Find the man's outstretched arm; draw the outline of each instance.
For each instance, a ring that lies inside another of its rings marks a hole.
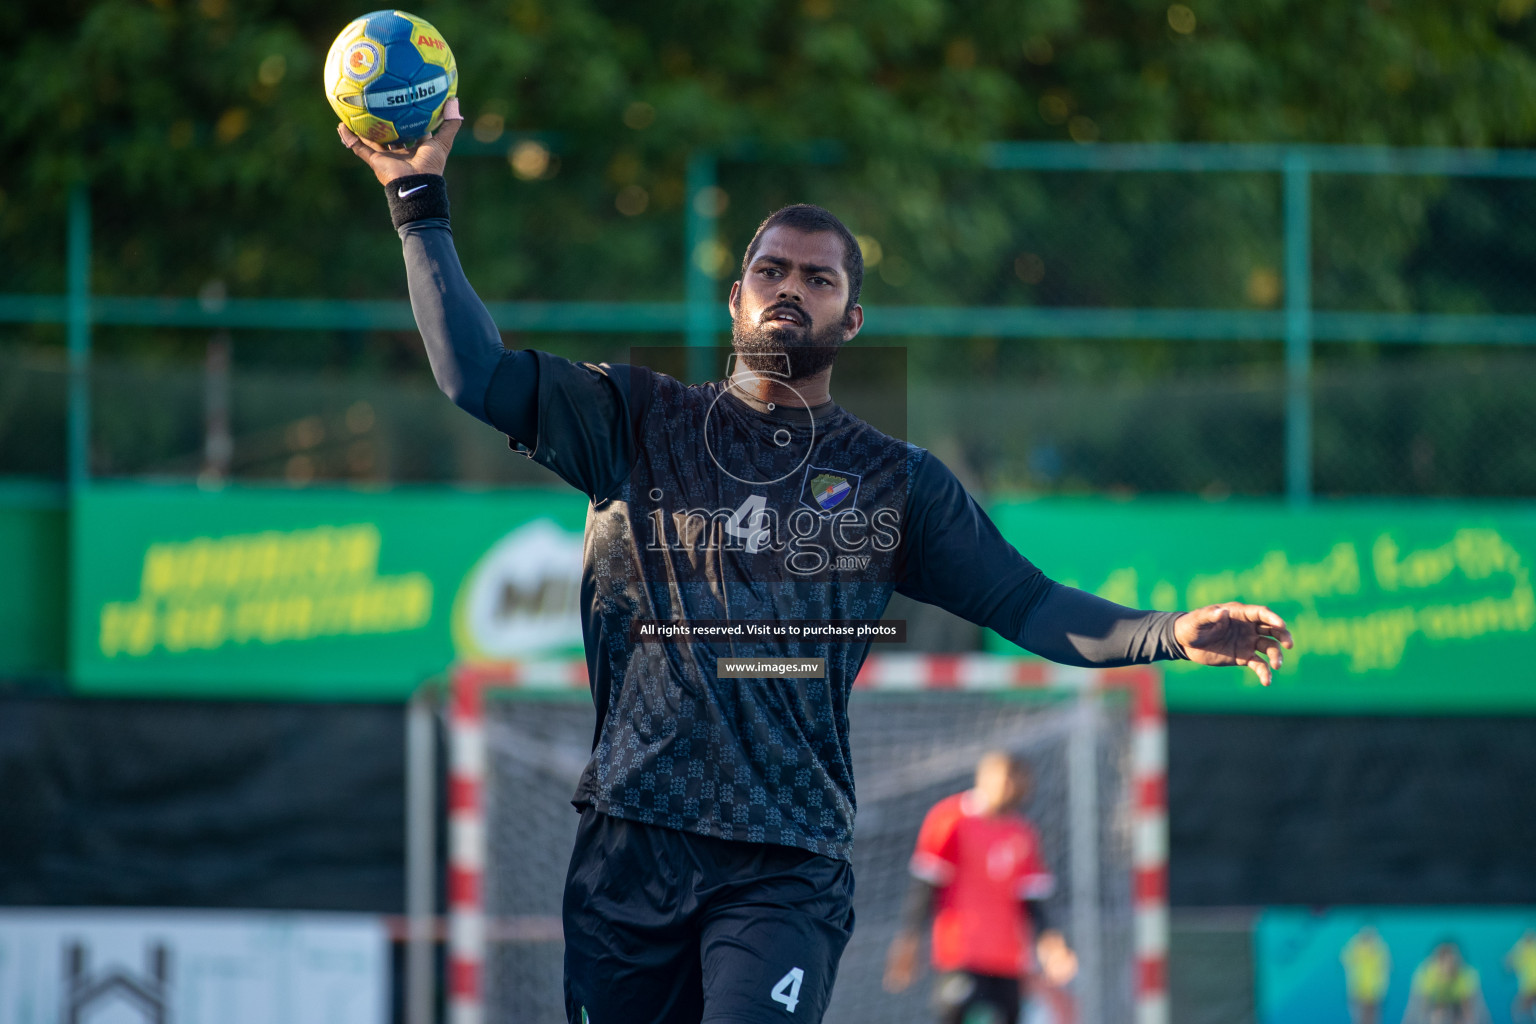
[[[443,171],[461,122],[457,98],[448,101],[441,129],[422,143],[408,158],[380,149],[338,124],[338,132],[343,143],[369,165],[386,191],[393,220],[401,238],[413,311],[438,387],[460,407],[531,448],[536,444],[537,361],[531,352],[509,352],[504,348],[494,322],[466,278],[453,245]]]
[[[906,555],[900,591],[991,628],[1027,650],[1063,664],[1093,667],[1109,667],[1169,659],[1186,659],[1208,665],[1240,665],[1250,668],[1266,686],[1282,660],[1281,648],[1293,645],[1282,618],[1265,607],[1230,603],[1183,613],[1134,610],[1052,581],[1010,545],[946,467],[930,453],[914,472],[906,530]]]

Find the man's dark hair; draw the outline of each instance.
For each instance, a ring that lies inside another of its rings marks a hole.
[[[844,269],[849,285],[849,296],[845,310],[851,310],[858,302],[862,286],[864,264],[861,249],[856,239],[840,219],[824,208],[811,204],[792,204],[775,211],[761,222],[747,248],[743,258],[741,271],[744,278],[764,233],[770,228],[780,226],[807,233],[830,232],[839,236],[844,248]]]

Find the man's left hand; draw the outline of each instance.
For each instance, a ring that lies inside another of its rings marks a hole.
[[[1175,637],[1190,660],[1198,664],[1213,666],[1244,666],[1253,670],[1263,685],[1267,686],[1283,661],[1282,648],[1293,648],[1293,639],[1282,618],[1267,607],[1230,602],[1206,607],[1183,613],[1175,622]]]

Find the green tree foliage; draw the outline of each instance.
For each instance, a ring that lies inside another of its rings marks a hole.
[[[496,263],[492,291],[568,297],[677,294],[676,269],[649,269],[659,254],[676,254],[684,161],[691,150],[753,139],[765,155],[787,155],[815,140],[835,140],[847,150],[835,191],[860,197],[909,268],[973,277],[977,252],[1007,278],[1016,223],[1052,205],[1039,186],[1010,188],[966,174],[980,143],[994,139],[1372,142],[1412,145],[1521,146],[1536,133],[1536,64],[1530,0],[1345,4],[1270,0],[1188,5],[1157,2],[866,0],[687,0],[649,5],[606,0],[426,1],[416,9],[446,33],[460,61],[465,109],[481,138],[503,141],[532,132],[552,138],[560,167],[549,180],[516,187],[506,165],[465,204],[528,255]],[[334,142],[318,66],[332,35],[360,10],[340,4],[273,0],[21,0],[0,10],[0,28],[13,46],[0,71],[8,101],[0,118],[0,137],[11,156],[3,173],[8,273],[21,283],[50,273],[17,252],[24,230],[57,217],[66,183],[83,175],[98,191],[104,241],[119,245],[97,269],[103,291],[186,293],[217,273],[234,293],[393,293],[397,282],[373,259],[378,217],[365,175]],[[1103,219],[1067,232],[1139,230],[1131,207],[1156,203],[1155,187],[1140,194],[1084,197]],[[1183,225],[1146,224],[1145,234],[1209,234],[1222,204],[1182,198]],[[945,280],[934,298],[1007,300],[1007,288]],[[832,188],[801,168],[779,167],[760,188]],[[1146,300],[1069,289],[1062,302]],[[1115,238],[1104,249],[1135,253],[1137,243]],[[750,221],[764,204],[743,201],[737,211]],[[614,202],[629,187],[627,218]]]
[[[710,263],[723,288],[753,226],[775,204],[808,199],[836,208],[859,234],[873,240],[867,299],[872,308],[950,303],[1262,308],[1281,302],[1279,183],[1268,175],[1047,175],[985,171],[980,148],[989,140],[1275,142],[1522,147],[1536,138],[1536,0],[1236,0],[1033,0],[671,0],[424,0],[411,9],[442,29],[458,58],[467,126],[450,170],[457,239],[473,281],[488,299],[678,299],[683,294],[685,165],[699,149],[752,154],[720,164],[723,249]],[[334,33],[364,9],[325,0],[17,0],[0,6],[0,33],[11,45],[1,66],[0,267],[5,291],[62,292],[64,200],[71,181],[89,181],[95,214],[94,288],[102,294],[399,298],[404,282],[380,197],[368,171],[340,146],[321,89],[321,62]],[[1323,308],[1528,313],[1536,248],[1531,185],[1396,179],[1318,180],[1315,297]],[[1272,365],[1275,351],[1214,346],[1010,345],[982,338],[911,344],[910,367],[924,377],[1007,379],[1009,373],[1143,376],[1193,364],[1214,370],[1255,359]],[[418,358],[408,337],[390,346],[305,336],[301,358],[324,362]],[[824,142],[837,147],[835,164],[806,162]]]

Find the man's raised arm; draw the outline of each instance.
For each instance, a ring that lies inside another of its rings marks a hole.
[[[449,99],[439,131],[422,142],[407,158],[382,149],[338,125],[341,142],[367,163],[385,188],[393,222],[402,240],[413,312],[439,388],[461,408],[531,448],[537,441],[537,361],[531,352],[507,352],[492,319],[465,277],[452,242],[446,186],[443,172],[456,135],[462,124],[457,98]]]

